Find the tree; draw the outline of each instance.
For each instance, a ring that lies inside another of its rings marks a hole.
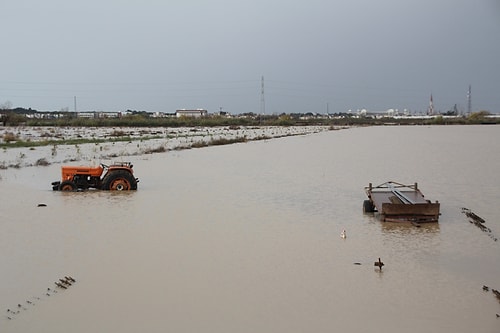
[[[484,120],[485,117],[491,114],[490,113],[490,112],[483,110],[482,111],[474,112],[469,115],[469,120],[474,121],[479,121]]]
[[[7,101],[0,105],[0,117],[4,127],[5,126],[8,124],[8,123],[11,117],[11,115],[12,103],[9,101]]]

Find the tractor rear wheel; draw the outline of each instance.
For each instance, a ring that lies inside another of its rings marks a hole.
[[[76,184],[73,181],[68,180],[61,182],[59,185],[59,190],[62,191],[75,191],[77,188]]]
[[[107,174],[104,178],[102,182],[102,190],[113,190],[120,191],[137,190],[137,181],[130,172],[123,170],[115,170],[117,171],[112,171]]]

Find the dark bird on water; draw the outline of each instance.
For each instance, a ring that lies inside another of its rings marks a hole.
[[[483,286],[483,290],[485,291],[489,291],[489,287],[484,285]]]

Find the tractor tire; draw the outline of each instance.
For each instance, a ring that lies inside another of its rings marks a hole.
[[[375,207],[371,201],[369,200],[364,200],[363,205],[363,212],[366,213],[374,213],[375,211]]]
[[[123,170],[115,170],[117,171],[112,171],[107,174],[104,178],[102,182],[102,190],[121,191],[137,190],[137,181],[130,172]]]
[[[61,191],[75,191],[77,188],[77,186],[73,181],[67,180],[60,183],[58,189]]]

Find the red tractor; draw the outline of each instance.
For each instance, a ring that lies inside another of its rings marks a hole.
[[[67,191],[86,190],[91,188],[103,190],[113,190],[120,191],[137,190],[138,179],[133,176],[133,165],[129,162],[119,162],[108,166],[101,163],[98,167],[78,166],[62,166],[62,180],[58,181],[52,182],[52,190]]]

